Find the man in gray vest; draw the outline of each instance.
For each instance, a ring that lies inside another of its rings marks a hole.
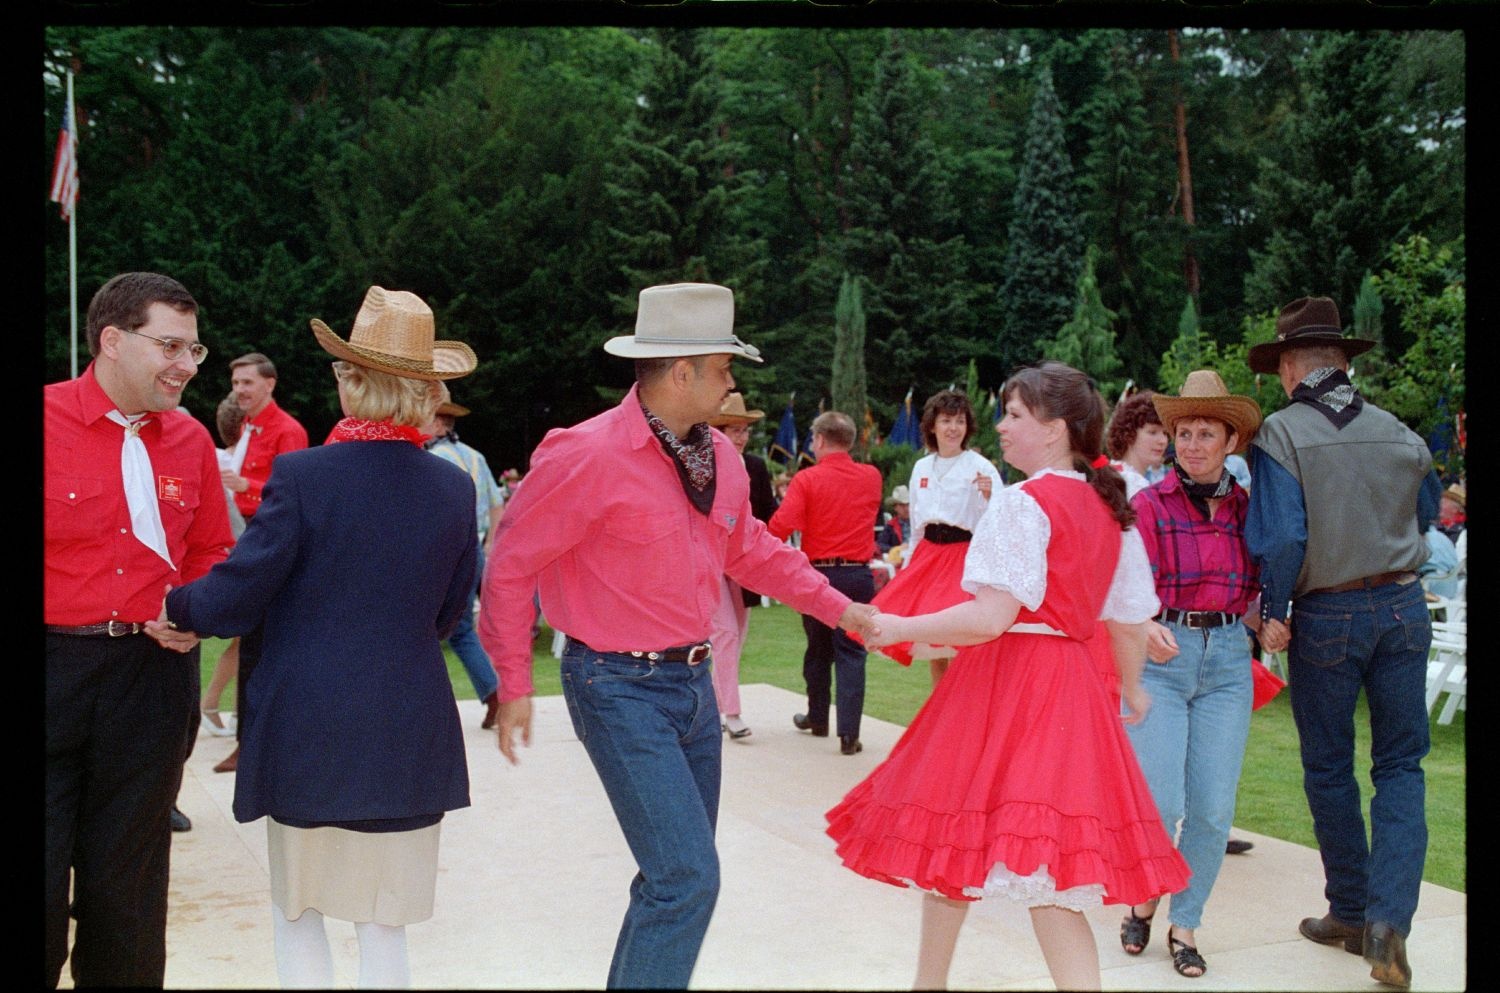
[[[1343,337],[1337,305],[1327,297],[1300,298],[1280,310],[1276,340],[1251,348],[1248,362],[1254,372],[1278,375],[1291,403],[1266,418],[1251,448],[1252,488],[1245,537],[1263,584],[1260,642],[1268,651],[1288,651],[1292,708],[1299,735],[1306,793],[1322,858],[1329,914],[1302,920],[1299,930],[1306,938],[1364,955],[1374,979],[1399,988],[1411,985],[1405,945],[1417,903],[1427,842],[1422,761],[1430,746],[1424,686],[1431,625],[1416,571],[1427,555],[1423,535],[1437,511],[1441,488],[1424,441],[1392,415],[1363,399],[1348,377],[1349,359],[1375,346],[1372,341]],[[1369,844],[1353,769],[1355,707],[1362,687],[1369,701],[1373,787]]]

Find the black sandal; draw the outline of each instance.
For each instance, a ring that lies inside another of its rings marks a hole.
[[[1198,978],[1206,973],[1206,961],[1196,948],[1178,939],[1169,930],[1168,941],[1168,946],[1171,953],[1175,970],[1181,975],[1188,978]],[[1184,970],[1195,968],[1199,970],[1195,975]]]
[[[1132,904],[1130,911],[1130,916],[1123,920],[1121,927],[1120,938],[1122,947],[1127,954],[1134,955],[1140,955],[1149,943],[1154,913],[1145,917],[1137,917]],[[1130,946],[1137,946],[1133,952]]]

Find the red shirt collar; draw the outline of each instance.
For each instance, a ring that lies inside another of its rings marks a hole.
[[[81,417],[84,423],[91,426],[119,407],[106,393],[95,375],[95,364],[92,360],[89,365],[78,378],[79,388],[78,396]],[[146,423],[142,425],[142,432],[159,435],[164,412],[145,411]]]

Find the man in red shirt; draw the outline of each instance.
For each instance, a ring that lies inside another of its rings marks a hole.
[[[94,361],[77,379],[44,387],[44,619],[46,630],[46,982],[55,988],[68,955],[69,890],[77,922],[71,970],[75,986],[162,986],[164,977],[171,810],[198,721],[198,654],[195,636],[168,631],[149,635],[144,624],[158,618],[166,589],[197,579],[223,558],[232,541],[213,442],[204,427],[176,407],[207,351],[198,341],[195,300],[178,281],[155,273],[125,273],[98,290],[87,310],[87,340]]]
[[[272,398],[278,376],[274,364],[263,353],[251,352],[230,362],[232,393],[245,416],[242,428],[249,438],[240,472],[225,468],[220,471],[224,486],[234,494],[235,503],[247,524],[260,505],[263,488],[271,473],[273,461],[280,453],[308,448],[308,436],[302,425],[278,406]],[[244,688],[258,660],[260,636],[257,630],[243,639],[237,637],[227,646],[218,663],[220,669],[231,666],[236,674],[236,710],[242,714],[244,709]],[[239,749],[238,742],[232,753],[214,767],[216,772],[236,771]],[[217,701],[205,701],[203,706],[217,708]],[[215,678],[229,678],[216,670]]]
[[[262,353],[252,352],[235,359],[230,365],[232,391],[245,415],[243,430],[251,433],[241,471],[237,474],[229,469],[222,470],[223,485],[236,494],[236,505],[248,522],[260,505],[262,489],[270,475],[273,461],[280,453],[308,448],[308,435],[302,425],[278,406],[272,398],[278,376],[274,364]]]
[[[854,462],[849,453],[856,438],[854,422],[842,412],[832,411],[821,414],[813,421],[811,450],[818,461],[793,475],[785,498],[767,526],[773,536],[784,539],[796,530],[802,532],[801,547],[815,569],[827,576],[831,585],[857,603],[868,603],[875,595],[869,562],[876,554],[874,530],[882,496],[882,478],[877,467]],[[831,682],[836,673],[838,730],[842,754],[853,755],[862,750],[859,735],[865,686],[865,647],[806,613],[802,615],[807,644],[804,660],[804,677],[808,690],[808,712],[793,716],[795,726],[817,737],[827,737]]]

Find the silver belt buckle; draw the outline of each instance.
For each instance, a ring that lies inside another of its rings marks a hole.
[[[136,633],[134,629],[135,625],[129,622],[120,622],[112,620],[107,623],[107,632],[110,637],[120,637]]]
[[[708,659],[711,653],[711,643],[706,642],[692,648],[689,654],[687,662],[689,666],[695,666]]]

